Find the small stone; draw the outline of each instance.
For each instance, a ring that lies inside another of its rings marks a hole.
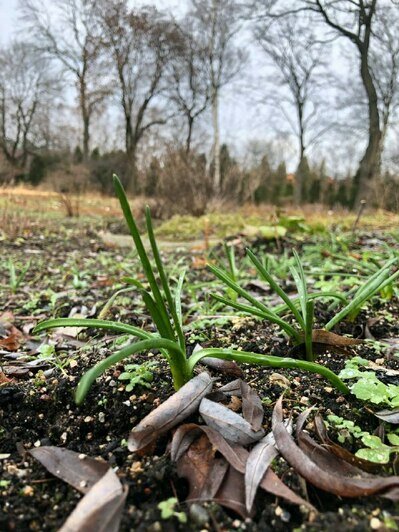
[[[86,423],[92,422],[93,421],[93,417],[89,416],[86,416],[83,421]]]
[[[304,405],[310,404],[309,403],[309,398],[305,396],[302,396],[300,399],[300,403]]]
[[[377,517],[373,517],[370,521],[370,528],[373,530],[378,530],[382,527],[382,523]]]
[[[105,421],[105,414],[104,412],[100,412],[98,415],[98,419],[100,423],[104,423]]]
[[[240,520],[236,519],[232,522],[232,526],[235,528],[239,528],[241,525],[242,524]]]
[[[34,441],[34,447],[40,447],[41,443],[40,439],[39,441],[38,439],[35,443]]]
[[[79,486],[83,488],[87,487],[87,482],[86,480],[82,480],[83,481],[80,481],[79,485],[81,485]]]
[[[226,406],[234,412],[236,412],[240,410],[242,405],[241,399],[235,396],[232,396],[230,400],[230,403]]]
[[[209,515],[207,511],[199,504],[195,503],[191,505],[189,510],[189,514],[191,518],[195,523],[196,524],[200,526],[203,526],[207,524],[209,520]]]
[[[332,393],[333,389],[332,387],[326,387],[325,386],[324,391],[328,393]]]
[[[67,439],[68,434],[66,433],[68,432],[63,432],[60,437],[60,441],[61,439],[62,443],[65,443]]]
[[[130,468],[130,473],[131,471],[132,476],[134,476],[143,472],[144,471],[142,467],[142,465],[140,461],[137,461],[133,462]]]
[[[284,375],[277,373],[272,373],[269,378],[269,381],[271,384],[275,384],[283,388],[289,388],[290,386],[290,382]]]
[[[34,490],[32,486],[28,485],[23,488],[22,491],[23,496],[25,496],[30,497],[34,495]]]
[[[162,530],[162,526],[160,522],[156,521],[147,528],[148,532],[161,532]]]
[[[86,454],[82,453],[81,454],[80,453],[78,457],[80,460],[84,460],[86,458]]]

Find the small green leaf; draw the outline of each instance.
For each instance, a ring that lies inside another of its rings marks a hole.
[[[399,435],[393,433],[389,433],[388,435],[387,433],[387,438],[389,442],[390,443],[395,446],[399,446]]]
[[[385,449],[377,448],[379,449],[361,449],[356,452],[356,456],[362,459],[381,464],[389,463],[390,459],[390,452],[389,448]]]

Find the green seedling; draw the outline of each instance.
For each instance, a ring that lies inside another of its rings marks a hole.
[[[370,370],[362,371],[359,367],[368,367],[369,361],[360,357],[355,357],[345,362],[345,367],[339,374],[340,378],[344,380],[356,380],[350,387],[351,393],[361,400],[370,402],[374,404],[386,404],[393,408],[399,407],[399,386],[391,384],[386,384],[377,378],[375,372]]]
[[[125,388],[126,392],[131,392],[136,386],[140,386],[150,388],[153,380],[153,374],[151,370],[158,365],[154,362],[145,362],[142,364],[128,364],[124,366],[125,371],[119,376],[119,380],[129,381]]]
[[[143,243],[120,180],[114,175],[115,189],[125,218],[131,234],[147,281],[146,285],[133,278],[124,279],[139,291],[156,328],[156,333],[148,332],[138,327],[109,320],[63,318],[44,321],[36,326],[35,333],[58,327],[95,327],[133,336],[139,339],[99,362],[81,378],[75,393],[75,400],[79,405],[84,400],[93,382],[113,365],[135,354],[155,349],[165,357],[169,365],[175,388],[178,389],[191,379],[195,365],[205,357],[211,357],[243,363],[282,368],[294,368],[324,375],[340,392],[348,393],[346,385],[332,372],[326,367],[307,361],[264,355],[225,348],[203,348],[187,357],[181,305],[181,295],[184,277],[184,271],[181,274],[173,290],[164,268],[154,234],[149,208],[146,209],[146,227],[154,261],[152,264]]]
[[[330,414],[327,418],[329,423],[338,430],[338,441],[343,444],[347,439],[351,444],[354,438],[360,441],[365,447],[358,450],[355,455],[360,458],[372,462],[380,464],[385,464],[389,463],[391,454],[399,452],[399,436],[394,433],[389,433],[385,436],[391,445],[385,444],[379,437],[363,430],[352,421]]]
[[[359,439],[368,433],[363,431],[360,427],[350,420],[347,420],[341,417],[332,414],[327,416],[328,423],[332,425],[338,432],[338,438],[337,438],[340,443],[345,443],[345,441],[352,443],[354,439]]]
[[[8,286],[12,293],[15,294],[23,282],[30,267],[31,264],[30,260],[18,273],[16,269],[15,264],[10,257],[7,262],[7,266],[9,275]]]
[[[159,503],[158,508],[161,512],[161,518],[165,520],[172,519],[170,518],[176,517],[181,524],[187,523],[187,515],[183,512],[177,512],[175,509],[178,504],[177,498],[173,497]]]
[[[297,288],[298,298],[291,298],[275,280],[265,264],[260,261],[251,250],[247,248],[247,255],[259,274],[262,280],[267,282],[274,293],[280,297],[283,302],[279,307],[271,308],[254,297],[231,278],[227,271],[213,265],[209,265],[209,269],[231,290],[235,291],[237,295],[246,300],[249,305],[212,293],[213,298],[222,303],[245,313],[253,315],[277,324],[290,338],[295,345],[305,343],[305,356],[307,361],[314,361],[312,336],[313,332],[314,312],[314,299],[337,299],[344,303],[343,307],[324,327],[325,331],[330,331],[343,319],[357,315],[362,305],[380,290],[399,276],[399,271],[390,274],[391,266],[396,262],[396,258],[389,261],[358,288],[349,301],[345,294],[334,292],[308,292],[306,279],[302,263],[296,251],[294,251],[295,266],[290,267],[291,273]],[[287,311],[291,312],[296,323],[293,325],[282,317]]]

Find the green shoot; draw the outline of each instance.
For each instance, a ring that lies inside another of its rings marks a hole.
[[[187,358],[181,307],[181,296],[184,278],[184,272],[180,274],[173,294],[158,248],[154,234],[150,212],[146,208],[146,226],[155,265],[152,264],[145,249],[124,190],[118,178],[114,176],[115,189],[136,248],[149,288],[131,278],[124,280],[138,290],[157,329],[157,333],[151,333],[134,326],[104,319],[83,319],[65,318],[48,320],[38,324],[35,329],[35,333],[58,327],[93,327],[130,335],[139,339],[100,361],[85,373],[78,384],[75,394],[76,403],[81,404],[95,380],[111,367],[136,354],[157,349],[165,358],[169,365],[175,388],[179,390],[192,376],[194,367],[203,358],[208,356],[245,363],[271,367],[294,368],[317,373],[325,377],[341,392],[347,393],[348,389],[336,375],[325,367],[309,362],[226,349],[201,349]],[[248,300],[259,315],[275,321],[289,334],[300,340],[300,335],[291,325],[241,289],[229,275],[214,267],[233,289]],[[104,317],[120,290],[108,302],[100,315]],[[230,258],[231,271],[235,277],[235,264],[231,253]],[[306,310],[312,313],[312,309],[309,305]]]
[[[290,270],[297,288],[298,297],[292,299],[275,280],[267,269],[267,264],[263,264],[250,249],[247,249],[247,255],[262,279],[268,283],[270,287],[282,300],[283,304],[274,308],[269,308],[263,303],[258,300],[231,278],[228,273],[213,265],[209,265],[209,269],[213,272],[215,276],[225,284],[229,290],[234,290],[236,294],[249,303],[243,303],[234,298],[212,294],[213,298],[220,302],[237,310],[259,317],[276,324],[285,332],[295,345],[304,343],[306,360],[311,362],[315,360],[313,352],[313,344],[312,339],[314,316],[314,300],[319,299],[328,299],[333,298],[344,303],[344,307],[323,327],[328,332],[344,318],[356,316],[363,304],[379,291],[394,281],[399,275],[399,271],[390,274],[391,267],[399,258],[391,259],[368,279],[354,293],[342,294],[331,292],[321,292],[309,293],[302,263],[296,251],[294,251],[295,266],[291,266]],[[281,316],[287,310],[291,312],[297,324],[293,325]]]

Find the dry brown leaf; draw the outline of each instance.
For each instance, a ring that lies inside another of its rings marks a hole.
[[[13,352],[18,350],[23,340],[23,335],[17,328],[12,325],[8,331],[9,332],[8,336],[4,338],[0,338],[0,348],[8,351]]]
[[[217,492],[226,472],[227,468],[217,467],[217,476],[215,473],[215,451],[206,434],[203,434],[191,444],[182,456],[177,460],[177,472],[179,476],[188,479],[190,489],[186,500],[199,501],[212,498]],[[203,491],[206,491],[206,495],[204,495]]]
[[[51,473],[69,484],[82,493],[87,493],[95,483],[99,481],[109,469],[109,465],[103,461],[99,461],[85,455],[74,452],[64,448],[52,446],[42,446],[29,451],[30,454],[37,460]]]
[[[235,395],[233,396],[241,397],[241,379],[237,379],[221,387],[218,391],[222,392],[226,395],[230,396]]]
[[[260,398],[256,392],[245,382],[241,380],[242,411],[244,419],[249,423],[254,431],[259,431],[262,427],[264,412],[263,406]]]
[[[118,532],[122,512],[128,489],[123,487],[115,473],[109,465],[86,456],[63,448],[49,446],[36,448],[28,452],[36,459],[51,473],[71,485],[79,491],[85,494],[61,528],[59,532],[93,532]]]
[[[207,426],[191,424],[181,427],[182,435],[188,431],[198,429],[204,432],[208,437],[213,449],[216,449],[227,461],[233,468],[243,475],[245,474],[246,464],[249,454],[247,450],[240,446],[229,442],[222,437],[217,431]],[[314,507],[295,493],[283,483],[275,473],[269,467],[261,482],[260,487],[267,492],[284,499],[292,504],[299,505],[303,505],[316,512]],[[179,449],[176,447],[176,455],[180,455]],[[183,446],[184,438],[179,438]]]
[[[118,478],[111,468],[91,489],[79,502],[62,527],[59,532],[118,532],[124,506],[128,491],[127,487],[123,488]]]
[[[205,357],[201,359],[200,363],[217,371],[230,376],[236,377],[240,377],[243,375],[243,371],[235,361],[231,361],[210,357]]]
[[[343,497],[354,497],[372,495],[376,494],[394,500],[399,500],[399,477],[382,477],[350,478],[324,469],[320,467],[297,445],[285,426],[283,420],[282,396],[279,398],[273,411],[272,422],[273,431],[277,445],[281,454],[285,459],[295,470],[299,474],[315,486],[325,491],[330,492]]]
[[[222,436],[230,441],[243,445],[248,445],[257,441],[264,436],[264,430],[260,430],[254,431],[249,422],[242,417],[225,406],[203,398],[200,404],[199,411],[206,424],[210,427],[218,431]]]
[[[399,408],[396,408],[392,410],[385,409],[377,412],[374,412],[374,415],[378,418],[386,422],[388,422],[394,424],[399,424]]]
[[[312,333],[312,341],[319,344],[324,344],[339,347],[344,347],[361,344],[363,341],[359,339],[344,337],[335,333],[321,329],[315,329]]]
[[[250,452],[246,463],[245,474],[246,507],[249,512],[252,508],[256,493],[266,472],[274,459],[279,453],[275,443],[274,437],[272,432],[271,432],[258,442]],[[290,420],[288,430],[292,431],[292,424]]]
[[[244,519],[249,517],[253,514],[248,511],[245,505],[245,484],[244,475],[231,466],[230,465],[221,486],[214,499],[217,503],[234,511]]]
[[[130,433],[128,443],[128,447],[131,452],[135,452],[145,448],[162,434],[173,428],[198,409],[200,403],[204,396],[208,394],[212,388],[212,382],[210,376],[204,372],[192,379],[179,390],[142,420]]]
[[[1,370],[0,373],[0,386],[3,385],[10,384],[8,383],[12,382],[12,379],[9,379]]]

